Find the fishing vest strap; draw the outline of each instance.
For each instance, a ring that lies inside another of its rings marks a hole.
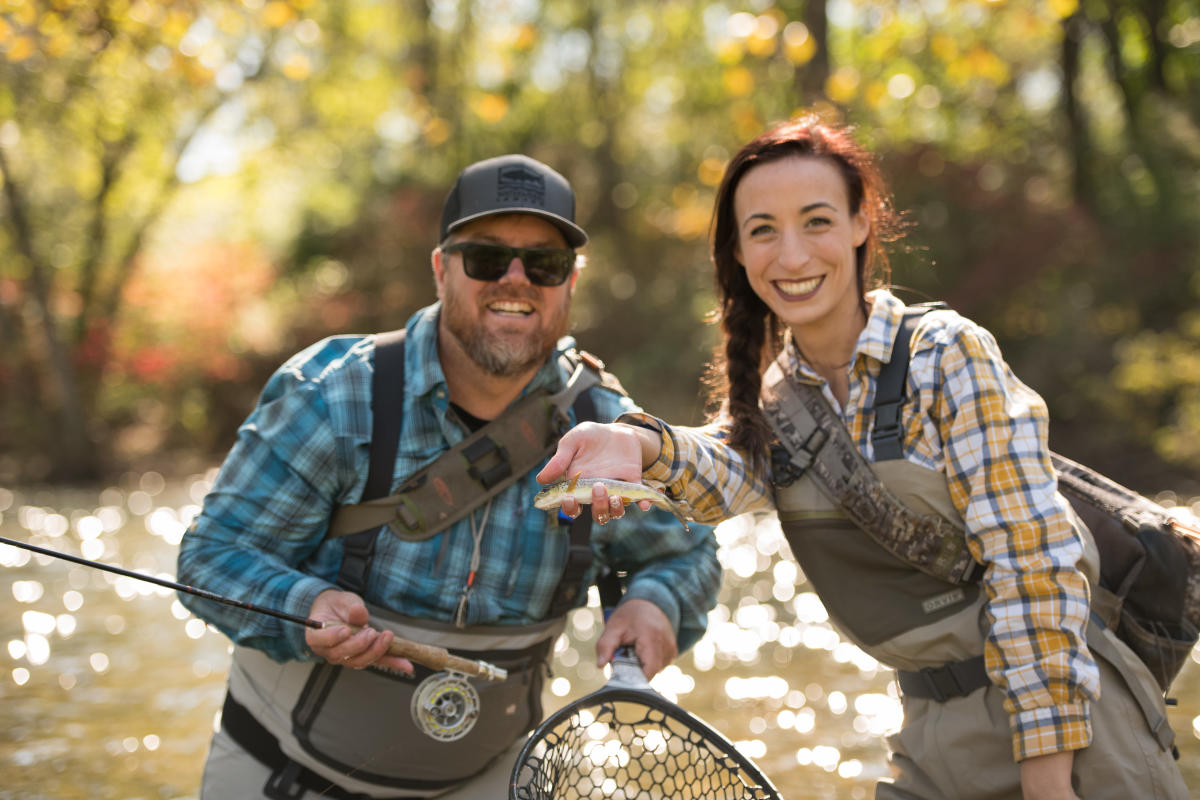
[[[905,696],[930,699],[941,702],[960,697],[964,697],[991,683],[986,671],[984,656],[980,655],[969,659],[947,663],[939,667],[922,669],[918,671],[897,670],[896,675],[901,691]]]
[[[966,583],[977,579],[983,568],[970,557],[963,531],[939,515],[918,513],[902,503],[877,477],[855,445],[845,427],[816,387],[802,382],[789,375],[782,354],[768,369],[764,376],[761,400],[763,409],[797,474],[811,472],[819,488],[860,528],[885,549],[906,563],[932,576],[955,583]]]
[[[874,421],[871,433],[872,447],[875,461],[897,460],[903,458],[901,421],[901,409],[907,396],[907,379],[909,372],[909,360],[912,336],[920,320],[928,311],[947,307],[941,302],[912,305],[905,311],[893,343],[890,360],[878,377],[873,411]]]
[[[569,425],[568,410],[583,391],[597,385],[613,385],[602,376],[598,359],[581,356],[569,362],[573,371],[564,389],[554,395],[544,391],[530,393],[508,409],[502,415],[470,435],[412,476],[394,494],[340,507],[333,512],[327,536],[337,538],[386,525],[397,537],[411,541],[423,541],[446,529],[533,469],[551,453],[558,439]]]

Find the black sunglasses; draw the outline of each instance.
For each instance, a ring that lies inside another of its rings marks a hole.
[[[532,284],[539,286],[558,286],[565,282],[570,275],[576,260],[576,252],[570,249],[518,248],[495,244],[475,242],[459,242],[442,247],[444,253],[462,253],[464,272],[473,279],[484,281],[497,281],[505,274],[514,258],[520,258],[527,277]]]

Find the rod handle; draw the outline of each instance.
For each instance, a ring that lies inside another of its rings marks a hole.
[[[444,648],[395,637],[389,646],[388,651],[390,655],[401,657],[435,670],[450,670],[492,681],[502,681],[507,679],[507,671],[482,660],[473,660],[454,655]],[[326,621],[322,627],[348,627],[355,632],[360,631],[362,627],[339,622]]]

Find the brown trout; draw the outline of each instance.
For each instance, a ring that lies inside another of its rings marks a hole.
[[[534,499],[535,508],[550,511],[561,507],[563,500],[569,496],[582,505],[592,503],[592,489],[597,484],[604,484],[610,497],[620,497],[626,505],[645,500],[650,502],[653,506],[670,512],[679,520],[686,530],[690,530],[686,519],[677,506],[666,495],[643,484],[603,478],[581,478],[578,473],[568,481],[561,481],[551,485],[537,494]]]

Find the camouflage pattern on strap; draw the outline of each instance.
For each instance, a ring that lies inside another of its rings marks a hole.
[[[879,479],[856,447],[845,427],[816,387],[804,383],[789,375],[779,359],[764,374],[761,398],[762,406],[778,437],[790,456],[794,470],[811,473],[822,490],[855,524],[889,552],[906,563],[934,577],[955,583],[967,583],[977,579],[981,568],[968,551],[963,530],[941,516],[918,513],[902,503]]]

